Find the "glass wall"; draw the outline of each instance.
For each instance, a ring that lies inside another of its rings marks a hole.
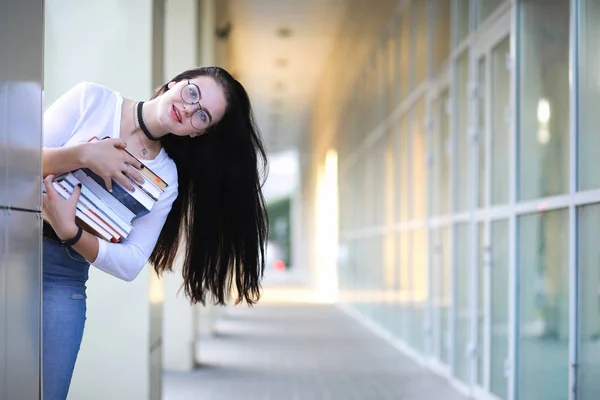
[[[340,247],[348,249],[348,260],[339,271],[342,299],[409,347],[416,356],[475,397],[509,400],[568,399],[576,376],[577,399],[596,399],[600,390],[600,177],[595,168],[600,143],[600,24],[600,0],[417,0],[401,1],[357,78],[343,107],[348,113],[340,116],[338,142],[340,170]]]
[[[509,222],[505,220],[500,220],[491,223],[491,236],[490,241],[491,245],[489,257],[491,261],[489,266],[491,271],[490,282],[490,328],[490,372],[489,383],[490,391],[501,399],[507,399],[508,385],[505,366],[509,356],[509,258]]]
[[[578,388],[581,398],[588,399],[596,398],[600,390],[600,365],[598,361],[600,354],[600,257],[597,232],[600,213],[600,200],[595,193],[600,186],[600,179],[594,169],[600,144],[600,135],[598,135],[598,125],[600,114],[597,107],[600,103],[600,53],[598,53],[598,39],[600,35],[600,27],[597,22],[600,15],[600,0],[581,0],[578,19],[579,49],[579,61],[578,68],[579,74],[578,97],[579,103],[578,116],[579,128],[578,133],[577,186],[578,190],[586,193],[585,202],[594,204],[581,205],[577,211],[578,224],[577,249],[579,278],[578,303],[578,333],[577,342],[579,361]]]
[[[522,2],[519,21],[520,35],[519,69],[521,85],[519,91],[520,104],[519,141],[519,199],[528,200],[567,193],[569,188],[569,50],[569,28],[570,8],[569,1],[561,0],[529,0]]]
[[[518,320],[518,395],[520,399],[540,398],[557,400],[568,398],[568,363],[569,322],[568,223],[568,211],[563,209],[554,211],[523,215],[518,220],[519,253],[518,262],[519,267]]]

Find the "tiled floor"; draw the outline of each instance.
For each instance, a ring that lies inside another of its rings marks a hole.
[[[229,308],[217,323],[217,335],[201,344],[200,357],[205,366],[191,373],[166,373],[164,379],[164,400],[381,400],[465,400],[440,377],[419,366],[334,306],[312,301],[309,295],[301,301],[291,302],[283,300],[266,301],[252,309],[245,307]]]

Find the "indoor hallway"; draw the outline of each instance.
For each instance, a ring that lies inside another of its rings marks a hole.
[[[203,366],[192,373],[166,373],[164,377],[163,399],[168,400],[221,400],[363,400],[390,399],[399,400],[434,399],[453,400],[465,399],[442,378],[417,364],[335,305],[321,302],[313,294],[297,289],[280,289],[266,288],[264,299],[252,309],[245,307],[231,307],[218,319],[215,337],[201,342],[199,351]]]

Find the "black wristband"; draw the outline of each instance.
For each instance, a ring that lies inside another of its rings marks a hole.
[[[78,227],[78,230],[76,234],[72,239],[66,240],[61,240],[62,244],[66,246],[72,246],[76,244],[82,236],[83,230],[81,227]]]

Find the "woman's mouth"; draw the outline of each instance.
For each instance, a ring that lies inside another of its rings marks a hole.
[[[172,118],[180,123],[182,123],[182,120],[181,111],[174,105],[173,104],[171,112]]]

